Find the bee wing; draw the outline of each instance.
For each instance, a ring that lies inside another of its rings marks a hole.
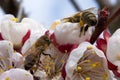
[[[93,8],[90,8],[82,11],[84,12],[89,11],[95,14],[96,16],[98,13],[98,9],[95,7],[91,7]]]
[[[34,45],[33,45],[22,55],[25,57],[30,54],[32,54],[36,55],[39,51],[39,49],[36,49]]]

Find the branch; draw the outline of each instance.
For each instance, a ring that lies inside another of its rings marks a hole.
[[[16,0],[0,0],[0,5],[3,10],[6,14],[13,14],[16,18],[19,10],[20,4],[21,3]],[[27,16],[24,12],[23,10],[22,16],[26,17]]]
[[[92,44],[96,41],[99,36],[104,30],[105,29],[106,29],[111,22],[117,17],[120,15],[120,7],[108,20],[108,16],[109,12],[108,8],[105,8],[101,11],[100,11],[99,15],[98,24],[95,28],[95,32],[93,34],[90,40],[91,45]]]
[[[81,10],[75,0],[70,0],[70,1],[74,7],[77,11],[81,11]]]

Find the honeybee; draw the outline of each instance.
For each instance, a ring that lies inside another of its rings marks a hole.
[[[45,35],[42,36],[34,43],[30,49],[28,49],[28,51],[24,54],[28,54],[27,55],[25,58],[24,64],[24,68],[27,70],[34,70],[34,73],[36,71],[38,66],[40,62],[40,58],[41,54],[44,54],[44,51],[47,49],[51,42],[47,36]],[[35,67],[34,68],[34,66],[35,66]]]
[[[85,33],[88,29],[90,26],[94,26],[97,25],[98,20],[97,19],[96,14],[97,16],[97,12],[96,8],[90,8],[86,10],[84,10],[82,11],[77,13],[70,17],[65,18],[64,17],[61,21],[65,23],[66,22],[79,23],[81,28],[80,31],[80,35],[79,35],[80,37],[82,32],[83,32],[85,36]],[[85,26],[85,24],[86,24],[86,25]]]

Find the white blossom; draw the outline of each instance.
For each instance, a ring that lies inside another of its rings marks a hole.
[[[120,74],[120,29],[116,30],[112,36],[108,39],[107,49],[107,53],[106,54],[109,61],[113,64],[117,66],[118,66],[118,71]]]
[[[11,69],[7,71],[6,71],[0,75],[0,80],[34,80],[32,74],[31,74],[27,71],[23,69],[15,68],[17,69]]]
[[[87,78],[91,80],[100,80],[102,79],[105,80],[103,79],[107,80],[111,80],[110,74],[108,70],[107,65],[106,59],[103,52],[98,49],[94,46],[87,42],[85,42],[81,43],[78,47],[78,48],[75,49],[71,52],[66,64],[66,73],[67,75],[66,80],[87,80]],[[85,73],[86,71],[86,75]]]
[[[89,40],[92,34],[92,31],[93,27],[88,28],[88,30],[89,31],[85,32],[85,36],[84,33],[81,33],[81,37],[80,35],[80,31],[81,27],[80,27],[79,23],[72,23],[68,22],[66,23],[61,23],[57,25],[54,31],[56,40],[59,44],[78,44],[86,40]]]

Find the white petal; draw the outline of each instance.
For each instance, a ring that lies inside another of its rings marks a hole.
[[[23,57],[20,53],[16,52],[14,52],[12,56],[12,62],[14,63],[14,67],[17,68],[23,68],[24,66],[23,61],[24,63],[24,58]]]
[[[29,18],[25,18],[19,23],[14,22],[16,21],[12,21],[11,16],[10,19],[8,18],[3,19],[2,23],[1,21],[1,27],[0,25],[1,29],[1,33],[3,38],[12,42],[14,42],[12,43],[16,46],[21,46],[22,44],[22,40],[25,35],[29,29],[30,31],[31,29],[31,34],[34,32],[39,31],[39,35],[43,34],[46,30],[44,27],[35,21]]]
[[[78,48],[75,49],[71,52],[66,64],[66,69],[67,77],[70,78],[72,77],[74,69],[75,71],[77,64],[77,63],[82,56],[83,56],[84,52],[87,48],[89,46],[93,46],[94,49],[97,55],[100,55],[98,56],[102,57],[106,59],[103,52],[98,49],[94,46],[87,42],[85,42],[81,43],[78,47]]]
[[[89,28],[87,32],[86,31],[85,35],[78,36],[80,35],[80,27],[78,23],[72,23],[66,22],[68,23],[62,23],[57,25],[54,32],[56,37],[57,42],[60,44],[69,44],[67,43],[73,44],[77,44],[82,42],[86,40],[89,40],[92,33],[92,29],[91,31],[92,28]]]
[[[46,30],[43,30],[39,31],[35,31],[31,33],[30,37],[24,44],[21,51],[23,55],[33,44],[33,42],[34,44],[36,40],[45,33]]]
[[[120,61],[120,29],[119,29],[112,35],[113,36],[109,38],[107,46],[107,54],[106,52],[108,60],[112,63],[116,65],[118,65],[114,63],[117,61]],[[119,64],[119,66],[120,66],[120,65]]]
[[[0,80],[33,80],[33,78],[32,73],[31,75],[28,71],[21,69],[17,68],[15,69],[11,69],[5,72],[0,75]]]
[[[5,40],[9,40],[9,41],[13,42],[13,44],[17,46],[20,45],[21,45],[22,40],[23,36],[27,33],[28,29],[27,25],[28,26],[30,25],[26,24],[16,23],[12,21],[3,21],[5,22],[1,23],[1,32],[2,36]]]
[[[0,57],[4,63],[4,68],[7,69],[8,69],[9,66],[12,66],[12,63],[11,58],[13,54],[13,44],[9,41],[2,40],[4,41],[0,41]],[[1,63],[1,62],[0,61],[0,63]]]

